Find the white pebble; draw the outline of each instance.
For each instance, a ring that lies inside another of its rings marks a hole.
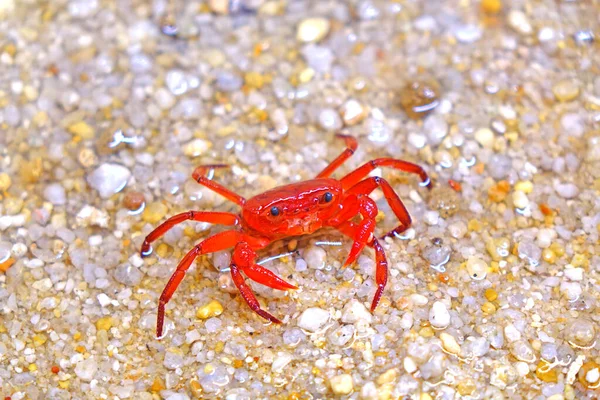
[[[320,112],[318,117],[320,126],[324,129],[330,131],[335,131],[341,129],[342,125],[342,121],[337,111],[333,109],[329,108],[325,108]]]
[[[575,184],[571,183],[561,183],[557,181],[553,185],[555,190],[559,195],[560,196],[564,198],[569,199],[576,197],[579,193],[579,189],[578,188]]]
[[[320,308],[313,307],[307,309],[302,313],[298,319],[298,326],[303,329],[311,332],[315,332],[321,329],[328,321],[330,316],[328,311]]]
[[[513,324],[509,324],[504,327],[504,334],[507,339],[508,340],[512,342],[517,341],[521,339],[521,335],[520,331],[516,329],[516,328]]]
[[[445,332],[442,332],[439,337],[442,342],[442,345],[444,349],[448,352],[452,354],[459,354],[461,349],[455,338],[451,335]]]
[[[271,367],[272,372],[277,373],[281,373],[288,364],[293,360],[293,356],[289,353],[285,352],[279,352],[272,364]]]
[[[342,314],[341,321],[345,323],[349,323],[353,324],[359,321],[364,321],[370,324],[372,321],[372,315],[362,303],[356,299],[352,299],[343,309]]]
[[[155,101],[161,109],[165,110],[169,109],[173,107],[176,101],[175,97],[165,88],[161,88],[156,91],[154,97]]]
[[[440,301],[435,301],[432,306],[429,313],[429,320],[432,326],[436,328],[440,328],[442,329],[447,327],[450,323],[450,315],[445,304]]]
[[[306,18],[298,25],[296,37],[298,41],[302,42],[307,43],[317,42],[324,38],[329,32],[330,28],[330,23],[328,19],[322,18]]]
[[[97,296],[97,297],[99,304],[103,307],[105,307],[111,304],[111,300],[106,294],[102,293]]]
[[[191,344],[201,339],[201,336],[199,331],[195,329],[194,330],[186,332],[185,337],[186,342],[187,344]]]
[[[183,148],[184,154],[189,157],[195,157],[199,156],[203,154],[210,149],[211,143],[205,140],[197,138],[187,143]]]
[[[340,374],[342,375],[337,375],[330,378],[330,383],[332,391],[337,395],[345,395],[350,394],[353,390],[353,379],[351,375],[347,374]]]
[[[494,144],[494,133],[488,128],[481,128],[476,131],[474,136],[475,136],[476,141],[480,143],[484,148],[492,148]]]
[[[91,357],[87,359],[79,361],[75,367],[74,372],[81,380],[86,382],[90,382],[93,378],[98,369],[98,365],[94,358]]]
[[[566,268],[564,272],[565,277],[572,281],[579,281],[583,280],[584,269],[580,268]]]
[[[422,306],[427,304],[428,303],[428,299],[426,296],[419,294],[412,294],[411,293],[410,298],[412,302],[415,306]]]
[[[579,298],[582,293],[582,289],[580,284],[575,282],[562,282],[560,288],[561,292],[565,293],[570,301],[573,301]]]
[[[311,245],[305,250],[304,255],[304,259],[306,263],[309,268],[321,270],[325,267],[326,251],[322,248],[317,246]]]
[[[512,195],[512,198],[514,206],[519,209],[526,209],[529,204],[529,200],[526,194],[523,192],[519,190],[515,190]]]
[[[485,278],[487,274],[488,265],[485,261],[477,257],[469,257],[467,261],[467,265],[466,267],[470,277],[474,280],[481,280]]]
[[[417,366],[415,362],[412,358],[407,356],[407,357],[404,358],[403,362],[403,366],[407,373],[411,374],[417,370]]]
[[[425,213],[424,220],[425,223],[431,226],[436,226],[439,222],[439,212],[437,211],[429,211]]]
[[[529,35],[533,33],[533,28],[526,14],[519,10],[510,10],[508,17],[508,22],[511,28],[512,28],[519,33],[523,35]]]
[[[92,172],[87,178],[87,180],[91,187],[97,190],[101,198],[108,198],[122,190],[126,185],[131,175],[129,169],[118,164],[104,163]]]
[[[547,228],[543,228],[538,231],[538,233],[536,239],[536,244],[541,248],[547,248],[551,245],[553,240],[557,237],[557,232],[553,229]]]

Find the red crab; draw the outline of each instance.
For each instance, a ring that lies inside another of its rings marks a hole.
[[[418,175],[422,181],[421,185],[431,188],[431,182],[426,172],[419,166],[405,161],[388,158],[380,158],[370,161],[338,180],[328,177],[353,154],[357,147],[356,138],[338,133],[337,137],[344,139],[347,148],[314,179],[278,187],[246,199],[204,176],[211,169],[225,167],[225,165],[207,165],[198,167],[191,176],[198,182],[242,207],[241,213],[189,211],[171,217],[148,235],[144,241],[140,252],[143,258],[151,253],[151,244],[176,224],[189,220],[226,225],[233,228],[209,237],[198,244],[183,257],[162,293],[159,301],[156,334],[162,338],[165,307],[184,277],[186,272],[199,255],[215,252],[234,247],[230,269],[233,281],[252,310],[262,317],[274,323],[282,322],[262,308],[241,273],[259,283],[278,290],[298,289],[255,262],[257,256],[256,251],[264,248],[274,241],[291,236],[310,234],[323,227],[334,227],[354,241],[344,267],[353,263],[365,246],[374,247],[376,259],[376,278],[377,288],[370,310],[375,310],[380,300],[387,281],[387,260],[382,246],[374,235],[375,223],[378,208],[369,195],[376,188],[381,188],[388,203],[401,223],[383,237],[399,234],[411,225],[411,218],[405,206],[388,182],[380,177],[366,177],[377,167],[389,167]],[[354,221],[358,214],[362,217],[358,223]]]

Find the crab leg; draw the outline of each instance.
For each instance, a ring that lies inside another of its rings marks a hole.
[[[352,237],[354,241],[347,259],[344,264],[345,267],[353,263],[358,257],[360,253],[364,248],[367,243],[371,241],[376,224],[374,220],[378,212],[375,202],[367,196],[352,196],[346,200],[344,206],[350,209],[356,209],[360,213],[363,218],[361,222],[357,225],[353,236]],[[350,214],[350,218],[357,214],[355,213]]]
[[[235,244],[243,240],[253,244],[258,248],[266,246],[269,242],[264,239],[258,239],[250,237],[238,231],[225,231],[214,235],[202,241],[187,253],[180,262],[163,291],[159,300],[157,323],[157,337],[161,338],[163,331],[165,307],[183,279],[187,271],[197,256],[222,250],[235,246]]]
[[[391,186],[385,179],[378,177],[370,177],[358,183],[348,190],[348,194],[361,194],[368,195],[379,186],[382,190],[385,198],[394,213],[401,223],[402,224],[397,227],[380,238],[384,238],[388,236],[395,236],[395,235],[403,232],[410,227],[412,220],[408,211],[396,192],[395,192]]]
[[[145,257],[151,254],[151,243],[159,238],[176,225],[187,220],[192,220],[201,222],[205,222],[213,224],[220,224],[229,226],[233,226],[239,224],[239,219],[237,215],[231,213],[221,212],[189,211],[175,215],[168,219],[146,236],[141,249],[141,256]]]
[[[346,149],[335,159],[322,171],[315,178],[324,178],[328,177],[349,158],[353,155],[358,146],[357,142],[355,138],[349,135],[341,134],[336,134],[336,137],[344,139],[346,144]]]
[[[378,159],[372,160],[346,175],[342,178],[340,180],[344,189],[348,189],[352,187],[370,173],[370,172],[379,167],[389,167],[410,173],[419,175],[422,181],[421,185],[426,186],[429,190],[432,187],[430,178],[424,170],[419,166],[415,164],[401,160],[389,158],[380,158]]]
[[[377,289],[372,302],[371,308],[371,312],[374,312],[380,301],[386,285],[388,276],[387,261],[383,248],[376,238],[372,238],[370,242],[365,244],[370,247],[374,248],[376,257],[376,274],[375,278],[377,286]],[[355,236],[355,232],[358,227],[353,222],[346,222],[335,228],[344,234],[352,238]]]
[[[239,242],[235,248],[232,257],[232,264],[235,264],[247,277],[256,282],[274,289],[281,290],[286,290],[297,289],[297,287],[285,281],[269,270],[255,263],[256,254],[249,244],[245,242]]]
[[[243,298],[252,310],[262,317],[274,323],[279,324],[281,323],[281,321],[266,311],[261,309],[260,304],[250,288],[246,283],[239,269],[236,265],[232,264],[231,267],[231,274],[234,282],[236,286],[240,292]]]
[[[212,165],[205,165],[197,167],[192,174],[194,180],[226,198],[235,203],[241,206],[245,203],[246,199],[242,197],[221,185],[205,177],[205,173],[211,169],[222,168],[228,168],[228,165],[220,164],[214,164]]]

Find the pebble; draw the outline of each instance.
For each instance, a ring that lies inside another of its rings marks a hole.
[[[447,328],[450,323],[450,315],[446,306],[443,302],[439,301],[435,301],[432,306],[429,313],[429,321],[433,327],[441,329]]]
[[[332,390],[334,394],[339,395],[345,395],[350,394],[353,390],[353,379],[351,375],[347,374],[340,374],[330,378],[330,385]]]
[[[323,328],[329,320],[330,316],[328,311],[315,307],[306,309],[299,317],[298,320],[298,326],[303,329],[310,332],[316,332]]]
[[[44,190],[44,198],[48,201],[54,205],[62,205],[66,204],[66,193],[64,187],[58,183],[54,183],[47,186]]]
[[[122,165],[110,163],[103,163],[90,174],[88,175],[87,180],[91,187],[98,191],[101,198],[108,198],[122,190],[126,185],[131,175],[130,170]]]
[[[166,215],[168,211],[168,207],[164,203],[156,201],[158,202],[153,202],[147,205],[142,214],[142,221],[152,224],[156,224],[162,220]]]
[[[189,87],[188,82],[186,76],[184,72],[178,69],[173,69],[175,70],[171,70],[167,73],[165,81],[168,88],[172,94],[178,96],[183,94],[187,92]]]
[[[567,199],[571,199],[576,197],[579,193],[579,189],[575,184],[571,183],[562,183],[555,181],[554,185],[554,189],[560,197]]]
[[[94,358],[90,356],[90,358],[83,360],[79,361],[75,367],[74,372],[82,381],[89,382],[93,379],[98,369],[98,365]]]
[[[440,87],[439,83],[433,80],[410,81],[400,92],[400,104],[409,118],[414,119],[420,119],[424,118],[428,115],[439,105]]]
[[[336,110],[329,108],[324,108],[319,114],[318,120],[320,125],[324,130],[329,131],[336,131],[342,128],[342,120],[339,114]]]
[[[74,135],[80,136],[82,139],[86,140],[94,138],[95,134],[94,129],[88,124],[84,121],[79,121],[72,124],[67,127],[67,131]]]
[[[531,24],[527,15],[523,11],[517,10],[511,10],[508,14],[508,25],[518,33],[525,36],[533,34],[533,28]]]
[[[515,207],[522,210],[525,209],[529,206],[529,200],[526,194],[523,192],[519,190],[515,190],[512,194],[512,200]]]
[[[185,144],[183,148],[184,154],[189,157],[197,157],[203,154],[212,147],[212,143],[202,139],[193,139],[193,140]]]
[[[530,266],[534,267],[538,265],[542,254],[542,250],[534,243],[528,240],[522,240],[518,245],[518,254],[519,258],[528,261]]]
[[[364,120],[368,114],[365,108],[361,103],[356,100],[351,99],[347,101],[342,105],[340,109],[340,113],[344,122],[345,126],[352,126],[358,124]]]
[[[457,40],[462,43],[466,44],[473,43],[479,40],[482,36],[482,32],[480,28],[476,25],[472,25],[462,25],[455,29],[454,34]]]
[[[300,22],[297,29],[296,37],[298,41],[305,43],[311,43],[318,42],[324,38],[329,32],[330,28],[330,24],[329,20],[325,18],[307,18]]]
[[[239,74],[229,71],[222,71],[217,74],[216,79],[216,85],[219,90],[226,92],[234,92],[238,90],[242,87],[243,83],[243,78]]]
[[[320,46],[312,44],[308,44],[302,48],[301,53],[305,60],[308,65],[315,71],[319,73],[326,73],[330,71],[334,59],[334,55],[332,51],[329,47]]]
[[[486,167],[488,168],[491,177],[495,179],[499,180],[503,179],[507,177],[512,167],[512,159],[504,154],[494,154],[490,159]]]
[[[8,174],[3,172],[4,173],[0,173],[0,191],[5,191],[9,189],[12,183],[12,179],[11,178]]]
[[[418,368],[417,365],[413,359],[413,358],[406,356],[403,361],[403,366],[407,373],[411,374],[415,372]]]
[[[342,312],[341,321],[345,323],[353,324],[359,321],[363,321],[370,324],[372,321],[372,315],[362,303],[356,299],[352,299],[349,303],[347,303]]]
[[[596,331],[595,324],[587,318],[576,318],[565,331],[566,338],[569,343],[578,347],[587,347],[591,346],[595,343],[596,335]]]
[[[167,369],[174,370],[180,368],[184,365],[184,360],[180,350],[176,348],[169,348],[165,353],[163,364]]]
[[[159,88],[154,95],[154,99],[159,107],[163,110],[169,110],[175,105],[176,101],[175,97],[165,88]]]
[[[271,371],[275,373],[281,373],[289,363],[293,360],[293,356],[289,353],[285,352],[278,352],[278,354],[271,366]]]
[[[320,270],[325,267],[327,253],[323,248],[314,245],[310,245],[305,251],[303,257],[304,255],[304,260],[309,268]]]
[[[517,341],[521,339],[521,335],[520,331],[516,329],[516,328],[513,324],[509,324],[504,327],[504,334],[508,341],[512,342]]]
[[[481,144],[484,148],[488,148],[489,149],[493,148],[494,142],[495,142],[495,138],[494,134],[491,129],[487,128],[481,128],[476,131],[474,136],[477,142]]]
[[[486,278],[488,269],[488,265],[485,261],[480,258],[476,257],[469,257],[467,261],[467,266],[466,266],[469,276],[474,280],[482,280]]]
[[[439,145],[447,135],[449,130],[448,124],[442,115],[432,115],[426,119],[424,123],[423,128],[428,139],[428,143],[433,146]]]
[[[553,85],[552,91],[556,99],[561,102],[569,102],[575,100],[579,96],[580,92],[580,85],[578,81],[571,79],[566,79],[560,81]]]
[[[123,201],[123,206],[131,211],[135,211],[140,210],[145,203],[145,198],[143,193],[138,192],[134,191],[130,191],[125,194]]]
[[[448,352],[452,354],[459,354],[461,349],[455,338],[451,335],[445,332],[441,332],[439,337],[442,342],[442,345],[444,349]]]

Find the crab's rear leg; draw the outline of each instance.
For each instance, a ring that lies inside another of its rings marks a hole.
[[[190,220],[215,224],[220,224],[229,226],[233,226],[239,224],[239,218],[236,214],[222,212],[188,211],[176,215],[168,219],[147,235],[142,245],[141,252],[141,256],[145,257],[151,254],[151,243],[159,238],[176,225],[185,221]]]
[[[246,200],[241,196],[226,188],[220,184],[213,181],[209,179],[205,176],[206,172],[215,169],[223,168],[227,168],[230,166],[223,164],[214,164],[210,165],[203,165],[196,168],[192,174],[193,179],[197,181],[200,184],[208,188],[233,202],[241,206],[243,206]]]
[[[346,144],[346,149],[335,159],[322,171],[315,178],[324,178],[328,177],[349,158],[353,155],[356,150],[358,145],[356,140],[353,136],[342,134],[336,134],[336,137],[344,139]]]
[[[377,287],[371,306],[371,310],[373,313],[380,301],[387,283],[388,276],[387,259],[383,248],[377,239],[373,237],[371,241],[365,244],[375,249],[376,261],[376,270],[375,279]],[[354,223],[350,222],[346,222],[336,227],[339,231],[348,236],[354,239],[358,226]]]
[[[183,258],[178,265],[164,289],[159,300],[157,320],[157,337],[162,337],[163,331],[165,307],[170,300],[179,285],[183,279],[187,271],[198,256],[202,254],[212,253],[232,247],[237,243],[243,240],[251,242],[258,248],[266,246],[268,241],[249,237],[238,231],[227,231],[221,232],[202,241],[188,252]]]
[[[422,181],[421,185],[431,189],[432,186],[430,178],[423,168],[418,165],[406,161],[390,158],[379,158],[368,162],[340,179],[343,188],[347,190],[355,185],[370,173],[370,172],[379,167],[391,167],[391,168],[418,175]]]

